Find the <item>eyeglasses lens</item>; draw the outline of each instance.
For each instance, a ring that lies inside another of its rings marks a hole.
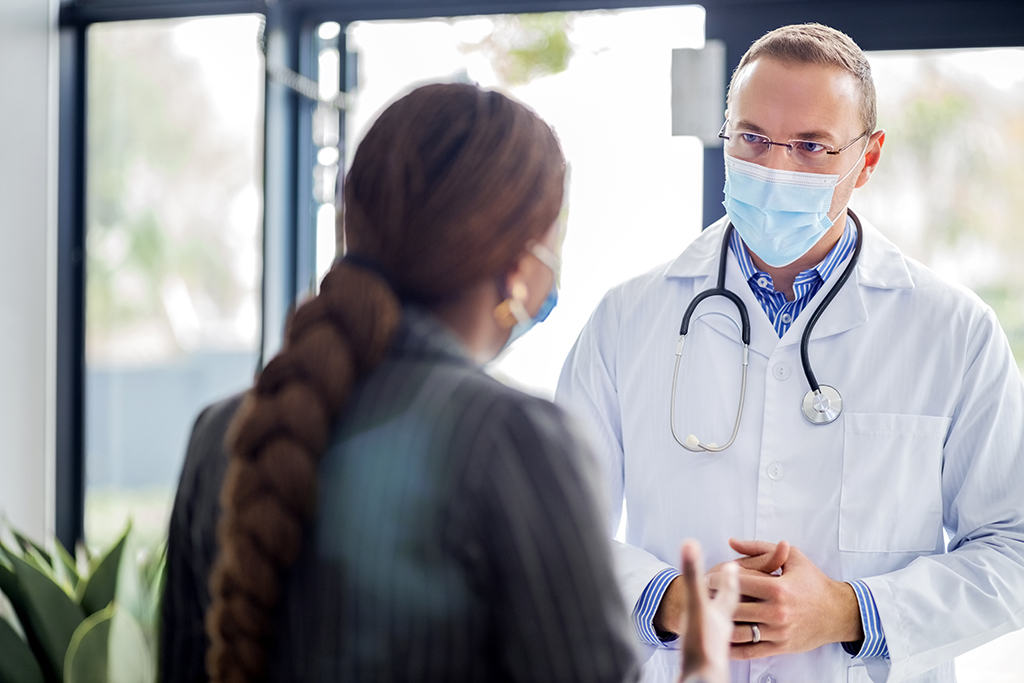
[[[736,158],[751,161],[755,161],[767,156],[772,146],[781,146],[794,162],[803,166],[818,168],[829,166],[837,157],[826,154],[826,148],[818,143],[797,141],[792,141],[788,143],[774,143],[764,136],[748,133],[732,134],[729,139],[725,141],[725,150],[727,154]]]

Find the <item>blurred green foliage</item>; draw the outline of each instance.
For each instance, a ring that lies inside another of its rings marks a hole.
[[[1019,217],[1024,214],[1024,79],[1012,87],[1003,87],[956,67],[947,54],[923,52],[877,56],[875,67],[876,79],[899,78],[900,88],[879,83],[879,127],[887,131],[881,162],[868,184],[856,194],[853,204],[912,257],[974,290],[996,313],[1008,337],[1019,366],[1024,365],[1024,267],[1024,239],[1019,227]],[[903,69],[886,69],[887,60],[904,60]],[[905,69],[912,59],[912,70]]]
[[[86,245],[87,291],[87,348],[90,354],[104,356],[105,345],[125,332],[141,328],[156,329],[172,344],[179,343],[168,311],[166,287],[171,279],[182,281],[193,302],[227,318],[248,293],[231,269],[235,247],[226,234],[231,218],[231,202],[254,178],[254,159],[238,149],[251,144],[245,137],[257,134],[242,121],[233,135],[226,136],[205,86],[201,63],[177,50],[173,36],[174,22],[138,23],[92,27],[89,36],[88,75]]]
[[[522,85],[538,77],[560,73],[567,69],[573,53],[573,48],[568,36],[573,14],[564,12],[535,14],[501,15],[494,17],[494,27],[490,35],[479,43],[466,47],[470,50],[479,50],[489,55],[495,72],[506,86]]]
[[[107,551],[92,556],[84,546],[77,547],[75,558],[54,538],[51,551],[13,530],[7,529],[15,543],[0,543],[0,592],[9,601],[13,612],[0,614],[0,683],[146,683],[155,680],[158,624],[165,566],[165,551],[137,553],[127,528]]]

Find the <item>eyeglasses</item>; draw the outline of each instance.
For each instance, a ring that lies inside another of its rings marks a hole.
[[[760,159],[768,154],[772,146],[780,146],[786,148],[787,153],[794,162],[800,165],[815,168],[827,167],[833,163],[835,157],[869,134],[870,130],[865,130],[862,134],[838,150],[832,146],[820,142],[801,140],[791,140],[787,142],[775,142],[766,136],[750,132],[737,132],[730,136],[725,135],[728,118],[717,136],[726,141],[724,146],[726,154],[743,160],[752,161]]]

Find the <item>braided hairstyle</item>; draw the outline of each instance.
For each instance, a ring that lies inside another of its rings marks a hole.
[[[501,277],[512,269],[529,240],[542,237],[561,211],[565,162],[552,130],[527,108],[498,93],[463,84],[437,84],[419,88],[392,104],[381,114],[359,146],[344,188],[344,229],[349,253],[360,258],[339,261],[323,279],[320,293],[297,310],[286,333],[283,349],[265,368],[245,398],[225,437],[229,463],[221,493],[222,517],[217,528],[219,552],[210,580],[212,603],[205,620],[211,643],[207,656],[207,672],[214,683],[258,681],[266,678],[266,654],[286,572],[300,554],[305,527],[315,519],[319,463],[335,422],[356,381],[386,356],[401,315],[401,300],[412,300],[428,307],[452,299],[474,285]],[[376,264],[373,269],[355,265],[353,261]]]

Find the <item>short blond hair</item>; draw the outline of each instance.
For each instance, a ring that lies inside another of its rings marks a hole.
[[[738,73],[747,65],[762,57],[768,57],[784,62],[833,66],[845,70],[857,79],[861,90],[861,117],[869,133],[874,131],[877,123],[876,95],[870,65],[864,53],[850,37],[841,31],[815,23],[788,25],[771,31],[755,41],[743,56],[731,78],[726,101],[731,102],[732,91]]]

